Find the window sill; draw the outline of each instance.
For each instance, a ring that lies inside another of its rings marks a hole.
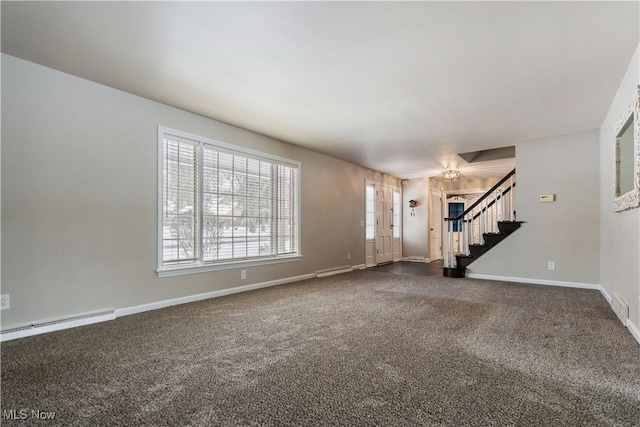
[[[196,265],[182,266],[170,268],[159,268],[156,272],[159,278],[209,272],[232,269],[238,268],[258,266],[283,263],[300,261],[302,259],[302,255],[293,255],[274,258],[258,259],[220,263],[201,265]]]

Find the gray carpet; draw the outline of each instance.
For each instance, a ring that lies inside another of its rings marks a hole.
[[[55,419],[42,424],[94,426],[103,425],[312,425],[397,426],[407,425],[640,426],[640,348],[597,291],[459,279],[398,275],[369,271],[356,272],[306,281],[120,318],[114,321],[2,343],[2,410],[55,411]],[[8,425],[34,425],[34,418],[21,421],[1,420]]]

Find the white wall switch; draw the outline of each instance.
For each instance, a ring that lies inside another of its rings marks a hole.
[[[549,261],[548,264],[548,270],[555,270],[555,262],[553,261]]]
[[[554,194],[544,194],[539,196],[539,201],[542,202],[554,202],[556,198],[556,195]]]

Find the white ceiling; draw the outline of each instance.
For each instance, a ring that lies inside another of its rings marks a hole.
[[[506,146],[547,137],[598,129],[638,43],[640,35],[639,2],[200,2],[2,2],[2,52],[340,158],[403,178],[437,175],[445,167],[462,167],[464,177],[472,178],[503,174],[513,163],[499,161],[467,165],[456,153]]]

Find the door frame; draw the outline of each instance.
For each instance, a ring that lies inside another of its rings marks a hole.
[[[381,187],[391,190],[391,205],[393,208],[393,195],[396,190],[399,194],[400,200],[399,207],[400,205],[400,224],[393,224],[393,211],[391,214],[391,220],[393,225],[391,241],[392,241],[391,258],[391,262],[395,262],[402,259],[402,187],[386,184],[375,180],[365,179],[364,192],[365,208],[364,213],[365,221],[363,222],[365,227],[364,239],[365,241],[365,264],[367,268],[378,265],[377,247],[378,237],[378,229],[377,224],[374,224],[374,240],[367,239],[366,232],[367,223],[366,193],[366,189],[368,185],[373,185],[375,189],[374,196],[374,210],[373,214],[374,222],[378,217],[378,209],[377,196],[378,192]],[[398,225],[400,228],[399,238],[393,238],[393,232]]]
[[[428,244],[429,252],[428,250],[429,261],[435,261],[443,258],[442,250],[443,238],[442,240],[443,222],[442,205],[443,191],[438,188],[430,188],[430,214],[428,218],[429,224]],[[432,233],[439,233],[436,240],[438,245],[437,252],[432,247]],[[432,223],[432,217],[431,212],[440,212],[439,216],[439,220],[437,224]],[[438,200],[437,203],[434,203],[434,196],[437,196]]]

